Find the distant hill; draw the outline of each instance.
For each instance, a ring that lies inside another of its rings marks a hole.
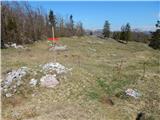
[[[104,31],[102,29],[98,29],[94,30],[87,29],[86,31],[86,35],[87,33],[89,36],[90,32],[94,33],[92,34],[98,36],[101,35],[102,35],[102,31]]]
[[[87,29],[86,32],[88,35],[91,31],[93,34],[94,35],[102,35],[103,29],[97,29],[93,30]],[[150,35],[152,31],[146,31],[136,28],[137,29],[132,29],[132,32],[140,32],[144,33],[148,35]],[[111,31],[114,32],[118,32],[118,30],[116,31]],[[119,32],[120,32],[120,31],[119,30]]]

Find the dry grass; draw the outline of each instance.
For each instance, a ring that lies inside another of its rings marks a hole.
[[[32,45],[28,45],[28,50],[14,49],[10,49],[2,50],[2,76],[9,70],[23,66],[27,66],[36,69],[37,65],[49,62],[53,62],[56,54],[56,61],[64,65],[69,68],[73,68],[73,70],[65,76],[67,78],[61,78],[58,86],[53,89],[39,88],[33,91],[35,95],[33,98],[30,92],[25,93],[25,99],[23,95],[18,95],[13,98],[13,101],[8,98],[4,100],[2,99],[2,117],[6,120],[35,120],[53,120],[100,120],[134,120],[138,112],[145,112],[146,115],[158,120],[160,113],[159,114],[160,108],[160,85],[159,64],[160,52],[150,48],[145,44],[133,42],[130,42],[126,45],[117,42],[112,40],[104,40],[94,37],[83,37],[81,38],[61,38],[59,45],[60,44],[67,45],[68,49],[67,51],[59,52],[48,51],[48,46],[47,41],[38,42]],[[142,95],[137,101],[133,98],[123,96],[123,91],[127,88],[133,88],[138,90]],[[114,105],[112,106],[103,104],[100,100],[104,96],[108,96],[113,101]],[[143,63],[146,62],[145,75],[143,72]],[[143,73],[145,78],[142,79]]]

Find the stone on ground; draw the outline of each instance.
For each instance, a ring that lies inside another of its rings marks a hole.
[[[56,78],[56,75],[45,75],[47,76],[44,76],[40,79],[40,83],[42,87],[53,88],[60,83],[59,82]]]

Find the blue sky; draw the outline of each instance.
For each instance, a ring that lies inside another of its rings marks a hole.
[[[72,1],[68,2],[62,1],[57,2],[55,1],[30,1],[31,6],[35,7],[39,7],[41,6],[43,8],[45,12],[48,12],[51,8],[55,13],[55,14],[63,16],[64,18],[68,15],[72,14],[75,21],[81,21],[86,29],[102,29],[104,24],[104,21],[107,20],[111,23],[111,30],[120,30],[120,27],[128,22],[130,23],[132,28],[134,29],[136,28],[144,30],[154,30],[154,26],[157,20],[160,19],[160,2],[156,1],[145,1],[141,2],[131,1],[133,2],[126,1],[122,2],[110,1],[111,2],[103,1],[96,1],[92,2],[82,1]]]

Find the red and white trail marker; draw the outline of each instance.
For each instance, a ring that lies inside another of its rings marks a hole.
[[[58,38],[48,38],[49,41],[58,41],[60,39]]]

